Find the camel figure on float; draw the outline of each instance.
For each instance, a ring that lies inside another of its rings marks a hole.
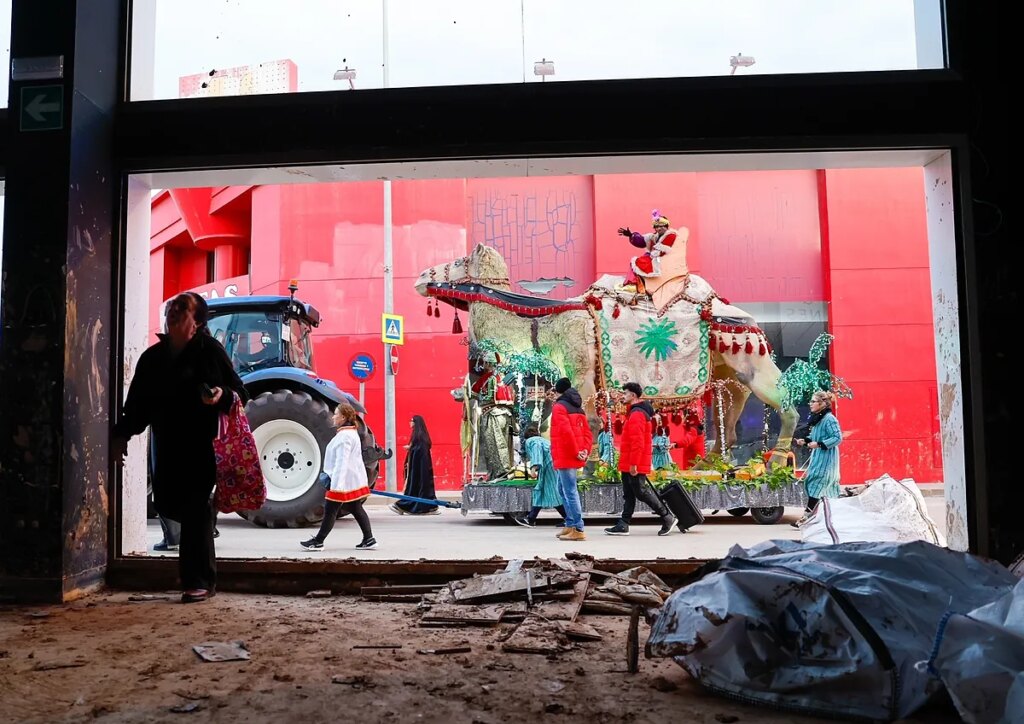
[[[605,393],[616,394],[601,358],[601,315],[618,317],[618,310],[606,315],[609,304],[656,320],[673,313],[677,305],[695,305],[706,324],[701,342],[709,345],[707,385],[726,381],[722,402],[726,445],[731,448],[736,442],[736,424],[750,393],[780,414],[782,423],[772,462],[784,463],[798,419],[795,409],[782,409],[781,372],[771,357],[771,348],[752,316],[717,296],[707,281],[688,271],[685,254],[689,233],[686,227],[671,231],[670,245],[660,244],[656,234],[641,235],[621,228],[635,246],[642,240],[648,252],[631,260],[632,279],[605,274],[581,297],[563,301],[513,293],[506,262],[496,249],[479,243],[469,255],[422,271],[415,285],[419,294],[468,312],[468,335],[473,342],[489,339],[506,341],[513,352],[538,351],[561,369],[581,393],[593,427],[601,426],[596,403]],[[697,399],[707,386],[690,391],[678,400]],[[659,398],[664,405],[673,401],[667,398]]]

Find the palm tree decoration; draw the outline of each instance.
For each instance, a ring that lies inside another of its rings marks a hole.
[[[782,409],[794,408],[800,404],[806,404],[816,390],[830,390],[838,397],[852,399],[853,395],[852,391],[842,378],[835,376],[829,370],[820,368],[825,352],[834,339],[832,334],[824,333],[819,335],[811,345],[807,360],[796,359],[780,377],[779,387],[782,392]]]
[[[655,379],[661,379],[659,362],[668,358],[679,347],[673,339],[678,333],[675,321],[664,318],[658,321],[650,319],[641,326],[636,333],[636,344],[647,359],[654,357],[655,361]]]

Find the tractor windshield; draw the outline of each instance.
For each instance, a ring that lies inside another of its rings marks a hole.
[[[241,375],[261,368],[289,365],[285,350],[286,341],[284,337],[289,333],[283,333],[284,325],[281,313],[271,313],[247,311],[216,316],[211,318],[208,323],[209,332],[223,344],[234,367]]]

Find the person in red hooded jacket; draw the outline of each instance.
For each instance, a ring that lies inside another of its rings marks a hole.
[[[705,429],[699,408],[688,408],[684,415],[684,421],[681,432],[671,440],[674,446],[681,451],[681,459],[680,468],[685,469],[691,469],[697,457],[704,457],[706,453]]]
[[[677,519],[653,490],[646,476],[652,469],[652,419],[655,413],[650,403],[641,399],[643,394],[642,388],[635,381],[623,385],[622,399],[629,409],[622,436],[619,464],[624,496],[623,510],[620,519],[613,527],[605,529],[605,534],[622,536],[629,535],[629,527],[637,498],[647,504],[662,520],[662,526],[657,535],[664,536],[670,533]]]
[[[553,405],[550,426],[551,455],[565,509],[565,527],[557,536],[560,540],[575,541],[585,540],[582,510],[576,479],[578,470],[584,466],[592,446],[592,435],[586,415],[582,408],[582,399],[578,391],[572,388],[569,378],[561,378],[554,384],[553,393],[558,396]]]

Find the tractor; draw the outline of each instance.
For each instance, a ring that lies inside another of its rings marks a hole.
[[[312,306],[295,299],[296,284],[289,286],[290,296],[253,296],[225,297],[209,300],[209,332],[224,346],[251,398],[245,409],[259,452],[267,487],[267,500],[262,509],[238,513],[254,524],[271,528],[300,527],[317,523],[323,518],[324,490],[317,482],[326,446],[336,433],[331,417],[336,406],[344,401],[353,406],[362,420],[366,410],[358,400],[331,381],[317,377],[314,366],[311,330],[320,324],[320,313]],[[391,452],[380,449],[365,421],[360,426],[363,458],[371,488],[378,477],[380,460],[391,458]]]

